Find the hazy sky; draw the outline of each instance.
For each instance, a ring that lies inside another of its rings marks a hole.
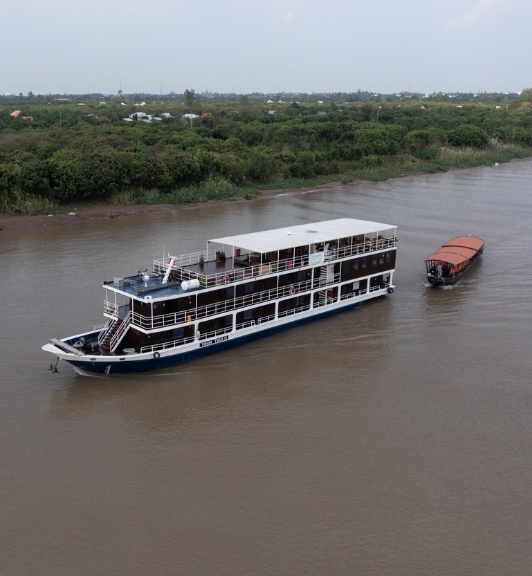
[[[184,0],[94,0],[87,2],[68,0],[3,0],[0,5],[0,93],[87,93],[92,92],[117,93],[121,82],[123,92],[162,92],[183,92],[184,88],[238,93],[286,91],[316,92],[370,90],[381,92],[414,91],[516,91],[532,85],[532,66],[529,49],[532,30],[532,0],[206,0],[200,1]]]

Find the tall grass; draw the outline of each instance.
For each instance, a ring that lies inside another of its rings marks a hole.
[[[25,194],[17,190],[10,193],[4,192],[0,192],[0,214],[11,215],[35,215],[49,212],[53,210],[54,206],[53,202],[43,197]]]

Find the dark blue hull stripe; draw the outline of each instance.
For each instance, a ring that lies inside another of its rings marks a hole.
[[[84,371],[97,374],[117,374],[141,372],[162,369],[189,361],[212,353],[221,351],[268,336],[281,332],[290,328],[298,326],[339,313],[344,312],[360,305],[361,301],[343,307],[321,313],[314,316],[299,319],[289,323],[273,327],[257,332],[187,352],[177,354],[156,359],[152,358],[141,360],[126,360],[112,363],[66,360],[66,361]]]

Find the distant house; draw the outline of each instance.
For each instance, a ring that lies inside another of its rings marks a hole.
[[[319,118],[326,117],[328,116],[327,112],[322,111],[315,113],[315,117]]]
[[[316,102],[319,104],[323,104],[323,101],[319,100]]]
[[[54,101],[57,102],[69,102],[70,100],[70,98],[54,98]]]
[[[21,113],[21,111],[20,110],[16,110],[14,111],[9,115],[12,117],[17,118]]]
[[[268,114],[273,115],[275,114],[275,110],[270,110],[269,109]]]
[[[170,113],[166,112],[162,113],[161,112],[161,116],[164,118],[173,118],[173,117]]]
[[[267,100],[266,103],[271,104],[274,102],[271,100]]]
[[[76,105],[81,106],[85,106],[85,103],[79,103]]]
[[[202,117],[205,118],[213,118],[213,116],[210,112],[206,112],[202,114]]]
[[[151,120],[154,121],[158,122],[162,121],[162,118],[153,116],[152,115]]]
[[[129,118],[123,118],[124,123],[125,122],[132,123],[133,121],[133,119]]]
[[[151,116],[143,112],[138,112],[136,113],[130,114],[129,117],[130,118],[133,120],[140,120],[144,119],[151,120],[152,118]]]
[[[22,120],[24,120],[33,121],[34,117],[32,116],[22,116]]]
[[[189,119],[194,119],[199,118],[199,116],[195,114],[187,113],[189,114],[184,114],[183,117]]]
[[[110,121],[110,120],[109,116],[105,115],[101,115],[98,117],[99,121]]]
[[[106,105],[106,102],[99,102],[99,105]]]

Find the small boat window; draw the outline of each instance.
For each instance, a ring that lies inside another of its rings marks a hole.
[[[174,329],[172,335],[173,339],[178,339],[184,337],[184,327],[182,327]]]

